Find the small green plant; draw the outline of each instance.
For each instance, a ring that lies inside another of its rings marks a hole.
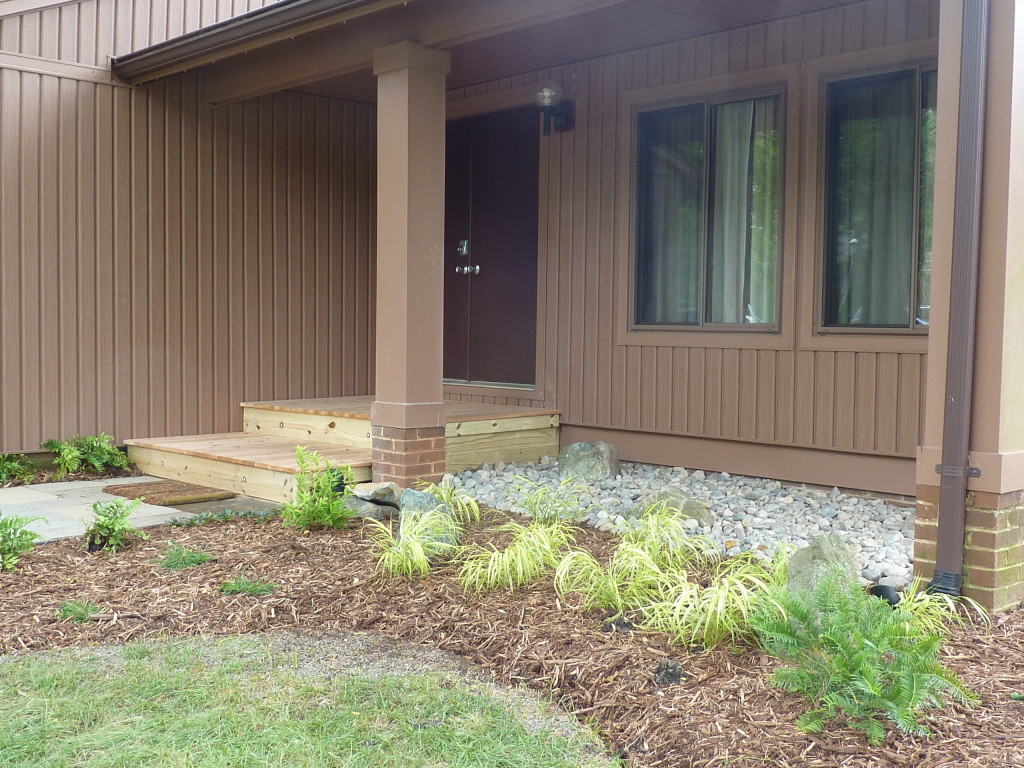
[[[780,687],[802,694],[813,706],[797,720],[798,727],[811,732],[821,732],[832,720],[842,720],[866,734],[871,745],[883,743],[886,733],[885,720],[911,735],[927,735],[930,731],[918,720],[924,711],[940,706],[947,697],[965,704],[976,704],[979,698],[967,689],[954,673],[943,668],[938,657],[946,627],[937,630],[933,610],[891,605],[871,596],[845,573],[836,570],[826,575],[812,593],[776,589],[773,604],[764,603],[753,617],[753,625],[765,648],[788,664],[776,672],[773,682]],[[961,620],[956,612],[946,612],[952,622]]]
[[[182,570],[199,566],[215,558],[199,549],[193,549],[174,543],[166,549],[160,561],[161,567],[172,570]]]
[[[557,566],[554,579],[556,590],[563,597],[578,593],[582,610],[602,609],[611,613],[614,619],[628,612],[633,612],[661,598],[663,588],[669,580],[668,574],[644,548],[633,542],[622,542],[617,546],[607,566],[602,566],[591,553],[579,550],[568,553]]]
[[[67,601],[61,604],[57,611],[57,617],[63,621],[71,621],[82,623],[92,621],[94,617],[102,612],[102,608],[92,601]]]
[[[123,498],[107,502],[97,501],[92,504],[93,520],[86,528],[85,536],[87,551],[94,552],[104,549],[112,553],[125,549],[133,536],[144,540],[148,539],[148,535],[138,529],[129,522],[129,517],[141,504],[141,500],[128,501]]]
[[[482,515],[480,507],[475,498],[462,488],[449,481],[444,481],[438,484],[425,482],[417,483],[419,489],[432,495],[437,499],[439,503],[447,505],[458,520],[463,525],[480,524]]]
[[[305,530],[312,530],[324,528],[345,528],[353,516],[346,504],[346,498],[355,479],[349,466],[334,467],[331,462],[323,460],[319,453],[297,445],[295,455],[299,470],[295,477],[295,492],[293,501],[286,503],[280,512],[285,524]]]
[[[6,516],[0,513],[0,571],[9,571],[14,569],[20,560],[20,556],[34,548],[36,540],[41,536],[27,528],[27,525],[37,518],[30,518],[18,516]]]
[[[570,522],[556,519],[540,520],[535,519],[528,526],[512,521],[502,526],[499,530],[511,533],[511,541],[506,548],[499,550],[493,547],[477,549],[467,555],[459,573],[459,580],[464,590],[474,592],[503,588],[512,591],[533,581],[545,571],[557,567],[563,551],[575,542],[574,528]]]
[[[401,521],[399,531],[393,532],[391,525],[368,519],[365,527],[378,558],[378,568],[383,574],[394,577],[423,578],[429,574],[432,561],[455,556],[460,551],[462,530],[458,522],[449,511],[440,505],[434,509],[422,512],[405,514]]]
[[[563,480],[557,488],[539,484],[523,477],[517,478],[518,488],[524,497],[517,507],[525,516],[541,521],[562,520],[579,520],[589,512],[592,507],[581,502],[582,487],[572,479]]]
[[[272,594],[275,590],[277,585],[262,579],[251,579],[245,576],[240,575],[223,583],[220,588],[221,592],[226,595],[234,595],[243,594],[255,596],[263,596]]]
[[[193,527],[219,523],[227,523],[239,520],[252,520],[258,523],[264,523],[276,516],[277,512],[272,510],[227,510],[209,511],[201,512],[187,518],[174,518],[168,522],[173,527]]]
[[[109,469],[126,469],[130,464],[128,457],[114,445],[112,436],[102,433],[92,436],[77,436],[68,441],[62,441],[51,439],[42,443],[42,447],[54,453],[54,465],[57,469],[56,474],[58,478],[69,474],[83,471],[97,473],[101,473]]]
[[[33,479],[37,470],[37,465],[23,454],[0,453],[0,486],[12,483],[24,483]]]

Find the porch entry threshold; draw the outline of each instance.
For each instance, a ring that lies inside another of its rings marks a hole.
[[[281,503],[292,499],[297,466],[294,453],[298,444],[318,452],[326,461],[352,466],[356,481],[363,482],[371,479],[370,412],[373,396],[360,396],[243,402],[243,432],[126,440],[129,456],[141,470],[153,476],[214,487]],[[556,410],[456,401],[446,403],[446,470],[454,473],[486,463],[534,461],[545,455],[557,455],[559,444],[560,412]]]

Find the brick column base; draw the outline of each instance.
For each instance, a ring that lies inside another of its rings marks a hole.
[[[408,487],[416,480],[438,482],[445,472],[445,430],[444,426],[413,428],[409,429],[372,425],[372,473],[374,482],[394,482],[403,487]]]
[[[965,553],[964,558],[965,568],[963,594],[973,599],[992,612],[1008,610],[1024,602],[1024,492],[1001,494],[982,492],[969,492],[967,500]],[[931,580],[935,567],[939,496],[940,490],[937,486],[918,486],[917,491],[917,505],[914,562],[915,572],[924,578]]]

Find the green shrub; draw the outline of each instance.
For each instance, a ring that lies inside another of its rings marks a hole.
[[[439,484],[424,482],[416,483],[419,489],[434,496],[440,503],[448,506],[456,518],[462,525],[479,524],[482,516],[481,509],[475,498],[462,488],[450,482],[443,482]]]
[[[346,498],[350,493],[349,487],[355,482],[349,466],[334,467],[331,462],[323,460],[319,453],[297,445],[295,455],[299,470],[295,477],[295,492],[293,500],[284,505],[281,511],[285,524],[306,531],[324,528],[345,528],[354,515],[346,506]],[[339,484],[343,484],[342,490],[338,491]]]
[[[554,568],[558,565],[563,551],[575,541],[573,526],[567,521],[551,519],[545,520],[534,519],[530,524],[525,526],[513,521],[502,526],[499,530],[511,533],[511,541],[505,549],[487,548],[478,548],[467,555],[459,573],[459,580],[464,590],[474,592],[502,588],[512,591],[533,581],[545,571]]]
[[[101,473],[109,469],[126,469],[130,464],[128,457],[113,444],[113,437],[104,433],[94,436],[77,436],[66,442],[51,439],[44,442],[41,446],[54,453],[54,465],[57,469],[56,476],[61,477],[71,473],[86,472]]]
[[[87,551],[94,552],[105,549],[113,554],[127,547],[132,536],[148,540],[148,535],[134,527],[127,518],[142,504],[140,500],[129,501],[122,499],[105,502],[99,501],[92,503],[93,520],[86,528],[85,536]]]
[[[0,571],[6,571],[13,570],[18,563],[22,554],[31,550],[35,545],[36,540],[40,538],[39,534],[27,529],[27,525],[37,518],[30,518],[18,516],[6,516],[0,513]]]
[[[0,486],[13,482],[24,483],[34,479],[37,469],[37,465],[23,454],[0,453]]]
[[[67,601],[62,603],[57,612],[57,616],[60,620],[65,621],[69,620],[81,623],[92,621],[95,616],[102,612],[102,608],[92,601]]]
[[[458,522],[446,508],[440,506],[425,512],[406,514],[402,520],[400,531],[396,534],[390,525],[371,519],[366,520],[364,529],[369,536],[378,559],[378,569],[387,576],[424,579],[429,573],[432,561],[455,556],[460,551],[462,530]]]
[[[193,549],[177,544],[171,544],[165,551],[160,563],[163,568],[174,570],[183,570],[201,565],[215,558],[199,549]]]
[[[838,570],[825,576],[812,593],[791,592],[781,587],[774,592],[774,604],[765,603],[753,616],[753,625],[766,650],[789,664],[776,672],[774,682],[780,687],[802,694],[813,706],[796,721],[800,729],[819,733],[832,721],[841,720],[866,733],[870,744],[880,744],[885,740],[885,720],[911,735],[928,735],[928,729],[918,721],[921,714],[944,703],[946,697],[969,705],[979,701],[952,672],[943,668],[938,657],[946,626],[936,631],[936,601],[927,608],[904,606],[903,602],[892,608],[887,602],[870,596],[860,585]],[[944,611],[951,622],[961,620],[957,612]]]
[[[251,579],[245,576],[238,576],[221,584],[220,590],[223,594],[231,595],[245,594],[255,596],[263,596],[271,594],[275,591],[277,585],[262,579]]]

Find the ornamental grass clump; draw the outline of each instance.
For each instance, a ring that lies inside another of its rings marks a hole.
[[[461,525],[481,524],[482,512],[477,500],[463,488],[446,479],[440,483],[421,482],[416,485],[419,489],[434,496],[440,504],[447,505],[451,512]]]
[[[346,499],[354,482],[352,470],[348,465],[337,467],[322,458],[319,453],[297,445],[295,452],[298,471],[295,477],[295,491],[293,499],[282,507],[281,514],[285,524],[306,531],[328,528],[340,529],[346,527],[354,515],[347,507]]]
[[[917,599],[916,594],[895,606],[869,595],[857,582],[838,569],[827,574],[811,592],[778,588],[771,603],[762,603],[751,622],[765,649],[788,664],[775,673],[774,684],[802,695],[811,702],[811,708],[797,719],[797,726],[809,732],[820,732],[837,720],[865,733],[871,745],[885,741],[887,722],[910,734],[925,736],[931,732],[919,721],[922,714],[951,700],[972,706],[980,700],[953,673],[940,665],[939,651],[949,625],[963,620],[961,613],[941,607],[942,601]]]
[[[15,568],[23,554],[33,549],[36,541],[40,536],[26,527],[37,518],[0,514],[0,571],[9,571]]]
[[[467,592],[478,592],[501,588],[511,591],[531,583],[546,571],[555,568],[559,563],[562,553],[575,542],[575,529],[569,521],[555,519],[535,519],[526,526],[512,520],[498,529],[511,535],[510,543],[503,550],[492,547],[475,549],[466,555],[459,573],[460,584]]]
[[[394,531],[391,525],[376,520],[366,519],[364,529],[371,540],[373,549],[378,559],[377,567],[380,572],[390,577],[425,578],[429,573],[433,561],[455,557],[461,550],[462,527],[448,508],[440,505],[430,510],[419,512],[406,512],[401,517],[398,531]]]
[[[92,552],[103,550],[114,553],[126,548],[133,537],[148,540],[148,535],[138,529],[129,522],[129,518],[141,505],[141,500],[128,501],[123,499],[106,502],[95,501],[92,506],[94,520],[86,527],[85,538],[87,551]]]
[[[524,477],[517,477],[518,490],[524,495],[518,509],[526,516],[538,521],[579,520],[589,512],[592,506],[584,505],[581,501],[582,487],[573,480],[564,480],[556,487],[536,483]]]
[[[52,439],[42,442],[42,447],[54,454],[53,462],[56,469],[56,477],[60,478],[68,474],[80,472],[101,473],[110,469],[127,469],[130,465],[129,457],[114,445],[113,437],[105,433],[99,435],[77,436],[67,441]]]

